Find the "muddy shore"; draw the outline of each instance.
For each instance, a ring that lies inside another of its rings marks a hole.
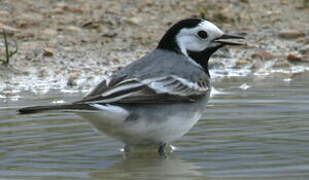
[[[259,75],[273,73],[282,73],[291,78],[295,73],[309,71],[309,8],[305,6],[304,1],[286,0],[263,1],[253,0],[229,0],[223,1],[207,0],[185,1],[172,0],[162,1],[131,1],[119,0],[111,1],[89,0],[72,0],[64,1],[42,0],[22,0],[18,1],[0,0],[0,29],[4,29],[7,33],[10,47],[14,49],[14,40],[18,46],[18,52],[12,56],[8,65],[0,61],[0,99],[15,96],[22,91],[30,91],[36,93],[45,93],[52,89],[60,89],[65,92],[87,91],[109,74],[128,63],[142,56],[156,47],[158,41],[170,25],[181,19],[191,17],[201,17],[212,21],[227,32],[234,32],[246,34],[247,44],[239,48],[223,49],[214,56],[211,61],[212,72],[215,76],[244,76],[250,74]],[[1,34],[0,43],[0,57],[4,59],[4,42]]]

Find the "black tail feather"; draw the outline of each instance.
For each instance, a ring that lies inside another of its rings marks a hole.
[[[27,114],[38,113],[46,111],[61,110],[93,110],[97,109],[93,107],[88,105],[89,104],[65,104],[61,105],[55,105],[39,106],[35,106],[22,108],[17,111],[21,114]]]

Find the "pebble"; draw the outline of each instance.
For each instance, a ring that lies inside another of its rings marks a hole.
[[[278,35],[280,38],[289,39],[295,39],[300,37],[304,37],[306,34],[304,32],[296,30],[285,30],[280,32],[279,31]]]
[[[55,8],[49,11],[51,12],[48,13],[53,14],[64,14],[65,12],[62,8],[56,7],[58,8]]]
[[[45,31],[44,29],[42,33],[46,36],[53,36],[57,35],[57,31],[52,29],[45,29]]]
[[[301,38],[297,40],[298,43],[309,44],[309,37],[303,37],[305,38]]]
[[[56,4],[57,7],[63,9],[64,10],[68,10],[69,9],[69,5],[67,3],[63,2],[60,2]]]
[[[257,51],[250,56],[253,58],[255,58],[263,60],[269,60],[273,58],[274,58],[274,56],[271,52],[264,50],[259,50],[261,51]]]
[[[140,18],[134,17],[130,17],[132,18],[127,18],[126,21],[131,24],[135,25],[139,25],[142,20]]]
[[[43,49],[44,53],[43,51],[43,56],[50,57],[54,55],[54,50],[51,48],[45,48]]]
[[[73,4],[71,3],[72,4],[68,4],[64,2],[60,2],[56,4],[57,8],[62,9],[60,10],[76,13],[82,13],[86,10],[85,8],[73,7],[69,6]]]
[[[21,33],[17,33],[15,36],[16,38],[21,39],[33,38],[35,36],[33,32],[19,32]]]
[[[43,69],[44,70],[40,70],[38,74],[38,77],[43,79],[48,77],[48,75],[47,71]]]
[[[290,68],[291,66],[291,64],[290,63],[286,61],[283,61],[279,60],[281,61],[276,61],[272,66],[272,68],[283,69]]]
[[[77,73],[74,73],[70,74],[70,75],[67,82],[67,86],[71,87],[76,86],[77,86],[77,82],[76,81],[78,78],[78,74]]]
[[[22,14],[19,16],[17,16],[15,25],[16,25],[17,28],[30,28],[28,27],[39,25],[44,19],[42,15],[34,13],[30,14]]]
[[[242,59],[240,60],[238,60],[235,65],[236,68],[240,68],[244,67],[244,66],[249,64],[250,62],[246,60]]]
[[[6,17],[10,16],[10,13],[6,11],[2,10],[0,10],[0,16],[3,16],[1,17],[6,16]]]
[[[117,33],[113,32],[106,32],[101,34],[102,37],[113,38],[117,36]]]
[[[84,28],[95,29],[99,29],[101,26],[102,25],[98,22],[93,21],[89,21],[85,23],[81,26]]]
[[[249,3],[249,0],[239,0],[240,2],[245,3]]]
[[[240,89],[245,90],[249,89],[251,86],[246,83],[245,83],[240,86],[239,87]]]
[[[289,61],[294,62],[298,63],[296,62],[301,62],[302,60],[303,59],[299,56],[295,54],[288,54],[287,59]]]
[[[81,30],[79,27],[71,25],[67,26],[64,28],[64,29],[68,31],[75,32],[80,32]]]
[[[293,80],[290,78],[286,78],[282,80],[285,82],[289,82]]]
[[[86,9],[84,8],[76,8],[73,7],[69,8],[69,11],[73,13],[77,13],[80,14],[86,11]]]
[[[2,29],[6,31],[7,32],[15,32],[19,31],[19,30],[10,26],[0,23],[0,29]]]

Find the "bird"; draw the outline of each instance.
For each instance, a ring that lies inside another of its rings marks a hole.
[[[107,78],[103,79],[93,90],[80,100],[71,103],[52,105],[25,107],[18,110],[20,114],[25,114],[57,111],[75,113],[87,120],[98,130],[103,133],[119,140],[125,144],[125,151],[129,151],[131,147],[149,146],[153,145],[157,147],[159,155],[165,155],[165,150],[166,145],[178,139],[187,133],[198,121],[205,110],[210,96],[211,84],[208,62],[212,54],[221,48],[227,45],[236,46],[243,44],[234,39],[244,39],[244,37],[238,34],[226,34],[213,23],[207,20],[198,18],[187,18],[179,21],[170,27],[163,36],[154,50],[119,70],[113,73]]]

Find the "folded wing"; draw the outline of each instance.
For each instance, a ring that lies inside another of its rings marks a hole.
[[[209,90],[210,90],[208,80],[205,78],[195,82],[192,82],[186,79],[176,76],[173,75],[169,76],[165,76],[147,79],[129,78],[124,78],[114,79],[107,81],[102,82],[104,86],[101,85],[102,88],[97,88],[82,100],[83,101],[76,102],[77,104],[82,103],[93,104],[91,103],[116,104],[128,104],[135,103],[139,104],[144,103],[187,103],[194,102],[202,96],[206,95]]]

